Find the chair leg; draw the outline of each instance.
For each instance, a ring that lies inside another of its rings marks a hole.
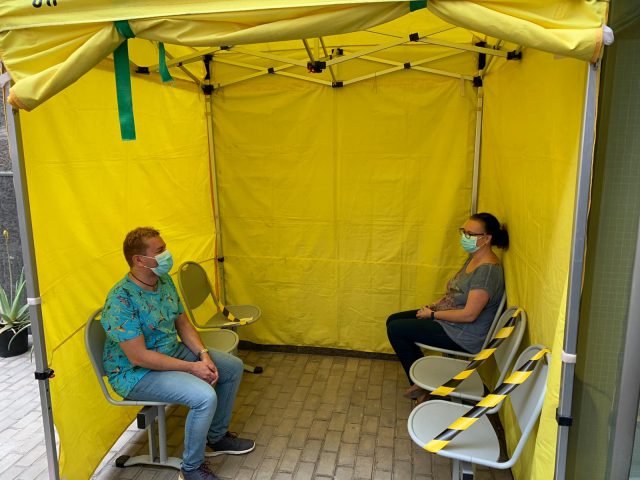
[[[452,459],[452,480],[474,480],[474,473],[473,464],[455,459]]]
[[[137,418],[138,428],[145,428],[148,430],[149,444],[149,454],[132,457],[125,455],[118,457],[115,462],[117,467],[122,468],[137,465],[165,466],[180,470],[182,461],[181,458],[167,456],[166,434],[165,407],[153,406],[147,406],[140,411]],[[156,429],[156,417],[158,422],[158,425]]]
[[[260,366],[253,366],[246,364],[244,364],[243,367],[244,367],[244,371],[249,373],[260,374],[263,372],[263,368]]]

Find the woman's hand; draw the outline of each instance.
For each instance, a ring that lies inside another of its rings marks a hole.
[[[425,307],[420,308],[416,314],[416,317],[420,319],[425,319],[430,318],[432,314],[432,310],[427,306],[423,306]]]

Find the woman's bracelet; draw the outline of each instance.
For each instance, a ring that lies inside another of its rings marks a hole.
[[[431,320],[436,320],[435,313],[435,312],[433,309],[431,312],[431,317],[430,315]]]

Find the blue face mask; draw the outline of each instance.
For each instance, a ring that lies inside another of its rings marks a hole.
[[[143,256],[146,258],[151,258],[155,259],[158,264],[156,267],[144,267],[149,269],[158,277],[168,273],[171,269],[173,265],[173,260],[172,255],[167,249],[165,251],[153,257]]]
[[[460,242],[463,249],[468,253],[474,253],[480,248],[477,244],[478,237],[473,236],[469,238],[466,237],[465,234],[461,234],[461,238]]]

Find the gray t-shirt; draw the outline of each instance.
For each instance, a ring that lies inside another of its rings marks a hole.
[[[464,271],[471,260],[470,256],[461,269],[447,284],[447,291],[444,297],[433,305],[432,309],[436,311],[458,309],[464,309],[470,291],[476,289],[485,289],[489,295],[489,301],[476,319],[469,323],[457,323],[440,320],[435,320],[441,324],[448,336],[459,345],[471,353],[477,353],[481,348],[499,306],[504,290],[504,276],[502,266],[498,264],[482,264],[470,273]]]

